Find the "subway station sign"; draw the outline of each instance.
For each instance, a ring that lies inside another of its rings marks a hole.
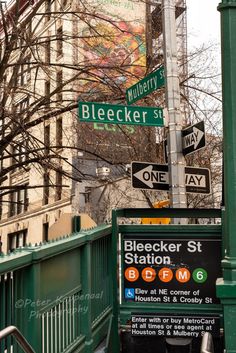
[[[133,125],[148,126],[164,126],[163,109],[158,107],[147,107],[131,106],[117,105],[105,104],[90,102],[79,102],[78,114],[80,122],[91,122],[117,124]]]
[[[124,234],[123,243],[123,300],[126,302],[147,303],[152,304],[156,303],[161,304],[219,304],[218,298],[216,298],[215,287],[216,279],[221,277],[221,242],[219,238],[171,239],[144,239],[126,236]]]

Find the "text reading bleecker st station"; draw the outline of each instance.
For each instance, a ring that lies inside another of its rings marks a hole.
[[[183,247],[183,243],[169,243],[162,240],[161,241],[157,241],[153,243],[145,243],[134,240],[125,240],[124,243],[125,259],[125,263],[130,265],[131,264],[171,264],[171,257],[163,255],[161,256],[155,254],[159,253],[179,253]],[[197,252],[201,253],[202,244],[198,241],[191,240],[187,242],[187,251],[191,253]],[[139,255],[140,252],[146,252],[146,255]]]
[[[163,109],[159,108],[131,106],[116,105],[96,103],[90,102],[79,102],[79,117],[82,122],[93,122],[104,123],[119,124],[134,125],[157,126],[163,126]]]

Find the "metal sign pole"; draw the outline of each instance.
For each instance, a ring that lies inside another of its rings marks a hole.
[[[171,206],[174,208],[186,208],[187,206],[185,184],[185,160],[182,151],[182,128],[183,122],[180,111],[180,101],[179,80],[177,62],[176,24],[175,15],[175,7],[174,0],[162,0],[163,37],[164,47],[165,74],[166,90],[166,104],[168,109],[169,119],[168,148],[169,148],[168,155],[168,160],[170,175],[170,194]],[[182,219],[180,223],[186,223],[186,220]],[[173,223],[179,223],[179,220],[174,220]]]

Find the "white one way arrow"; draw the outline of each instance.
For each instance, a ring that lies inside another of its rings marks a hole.
[[[146,184],[149,188],[153,188],[154,186],[154,184],[169,184],[169,179],[168,172],[162,171],[153,170],[153,166],[151,165],[150,165],[145,168],[135,173],[134,176],[138,179],[143,183]]]
[[[194,145],[194,149],[198,148],[197,147],[204,135],[204,132],[199,129],[195,127],[193,127],[193,132],[185,136],[184,137],[183,144],[184,146],[182,147],[187,148],[191,146]]]

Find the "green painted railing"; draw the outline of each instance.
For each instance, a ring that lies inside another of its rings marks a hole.
[[[29,342],[37,353],[68,353],[73,352],[90,353],[106,337],[109,327],[111,312],[111,290],[112,286],[110,258],[111,250],[111,226],[104,225],[87,231],[78,232],[49,243],[26,247],[8,255],[0,256],[0,330],[10,325],[16,326]],[[0,342],[0,352],[22,353],[10,337]]]

